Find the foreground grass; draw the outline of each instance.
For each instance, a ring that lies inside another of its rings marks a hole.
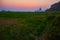
[[[58,40],[60,36],[60,12],[0,12],[0,40]]]

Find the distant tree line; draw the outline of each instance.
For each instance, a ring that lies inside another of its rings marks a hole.
[[[45,11],[60,11],[60,2],[59,2],[57,3],[56,3],[52,5],[51,6],[50,8]]]
[[[45,12],[52,11],[60,11],[60,0],[59,2],[52,4],[50,8],[46,10],[45,11]],[[41,8],[40,8],[35,12],[43,12]]]

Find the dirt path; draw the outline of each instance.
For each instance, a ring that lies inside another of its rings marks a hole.
[[[11,19],[9,20],[0,20],[0,26],[4,26],[13,25],[18,25],[19,23],[20,22],[16,19]]]

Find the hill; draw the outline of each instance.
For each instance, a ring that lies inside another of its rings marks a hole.
[[[52,4],[50,8],[45,11],[60,11],[60,2],[57,3],[53,4]]]

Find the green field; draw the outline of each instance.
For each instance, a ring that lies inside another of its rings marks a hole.
[[[59,36],[60,38],[60,12],[0,12],[0,40],[56,40],[60,39]]]

